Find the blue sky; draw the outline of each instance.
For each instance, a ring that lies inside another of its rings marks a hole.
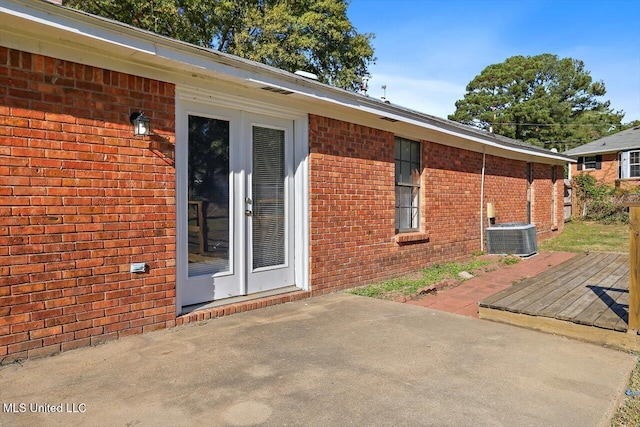
[[[347,14],[359,33],[375,33],[373,43],[377,63],[370,67],[369,96],[383,97],[382,85],[387,85],[386,97],[393,103],[443,118],[455,111],[455,101],[463,98],[466,85],[488,65],[499,63],[514,55],[530,56],[545,53],[582,60],[594,81],[604,80],[607,92],[600,100],[610,100],[612,109],[625,111],[624,123],[640,119],[640,0],[474,0],[351,0]]]

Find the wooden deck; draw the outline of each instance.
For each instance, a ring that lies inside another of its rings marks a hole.
[[[479,303],[479,317],[509,323],[600,343],[616,345],[635,350],[640,344],[637,334],[628,334],[629,281],[629,255],[613,253],[583,253],[536,276],[522,281],[505,290],[486,298]]]

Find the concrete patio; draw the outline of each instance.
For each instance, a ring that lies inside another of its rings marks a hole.
[[[0,371],[1,425],[27,426],[134,425],[140,426],[179,425],[280,426],[372,425],[503,426],[606,426],[623,393],[637,357],[626,353],[542,333],[424,308],[344,294],[334,294],[128,338],[95,347],[71,351],[57,356],[6,366]],[[60,406],[64,413],[42,411]]]

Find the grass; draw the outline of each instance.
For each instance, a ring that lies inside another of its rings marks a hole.
[[[629,249],[629,233],[628,225],[605,225],[598,223],[575,220],[566,224],[563,232],[558,237],[542,242],[539,246],[539,251],[550,251],[583,252],[587,251],[598,252],[620,252],[627,253]]]
[[[414,295],[419,289],[436,284],[448,279],[455,279],[460,280],[459,273],[465,271],[472,274],[480,270],[485,270],[491,266],[494,262],[486,260],[473,259],[469,261],[457,263],[450,263],[435,265],[422,269],[412,275],[393,279],[380,283],[370,285],[352,290],[349,292],[358,295],[383,299],[394,299],[401,296]],[[515,258],[508,257],[503,259],[504,263]],[[516,263],[519,259],[515,257]],[[509,263],[514,263],[514,261],[509,261]]]
[[[640,426],[640,395],[633,395],[633,392],[637,392],[640,391],[640,360],[632,372],[628,387],[627,392],[622,403],[614,415],[611,421],[611,426],[616,427],[625,427]],[[632,395],[628,395],[630,391]]]

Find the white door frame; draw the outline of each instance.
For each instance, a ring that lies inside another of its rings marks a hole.
[[[188,133],[187,120],[190,113],[203,115],[207,117],[219,117],[223,119],[230,114],[243,117],[245,113],[255,114],[293,121],[293,131],[294,147],[293,151],[294,187],[295,191],[294,204],[294,252],[293,257],[295,286],[303,290],[309,290],[308,266],[309,252],[309,199],[308,190],[309,186],[308,173],[308,115],[297,110],[263,100],[253,92],[241,96],[184,87],[177,87],[176,92],[176,146],[175,150],[176,170],[176,311],[179,315],[183,310],[182,300],[188,279],[187,240],[187,212],[186,203],[188,182],[187,178],[188,154],[186,137]],[[246,270],[246,256],[238,256],[238,252],[234,245],[234,263],[229,267],[236,273]],[[246,238],[243,231],[235,229],[236,236],[234,240]],[[237,197],[231,201],[230,209],[238,209]],[[236,191],[237,180],[230,183],[230,191]],[[231,159],[231,170],[238,163]],[[239,174],[245,174],[243,169]],[[231,133],[235,132],[232,126]]]

